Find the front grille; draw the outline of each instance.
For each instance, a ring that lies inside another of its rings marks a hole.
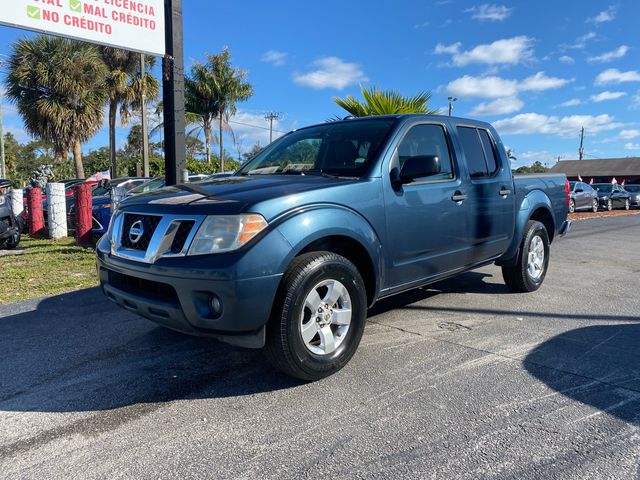
[[[122,234],[121,243],[123,247],[137,250],[146,251],[149,245],[151,239],[161,219],[160,216],[129,214],[125,214],[122,225]],[[131,235],[131,227],[138,223],[139,221],[143,231],[139,238],[137,239]]]
[[[175,235],[171,248],[171,252],[174,254],[179,254],[183,249],[185,245],[187,239],[195,223],[194,221],[182,221],[179,226]]]
[[[143,297],[150,300],[158,301],[164,303],[179,304],[179,298],[174,288],[170,285],[159,282],[144,279],[123,274],[109,270],[107,270],[109,282],[113,287],[130,294]]]

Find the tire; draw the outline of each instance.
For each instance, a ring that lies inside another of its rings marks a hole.
[[[607,202],[606,207],[605,207],[607,211],[612,211],[613,209],[613,202],[610,198]]]
[[[307,381],[315,381],[334,374],[344,367],[354,355],[361,340],[366,322],[367,303],[365,286],[357,267],[345,258],[332,252],[312,252],[298,256],[290,266],[284,276],[267,330],[265,354],[274,367],[290,376]],[[344,323],[350,309],[350,321],[347,327]],[[332,301],[340,294],[334,305]],[[338,318],[343,319],[336,324]]]
[[[592,212],[597,214],[599,206],[599,202],[596,198],[595,200],[594,198],[592,206]]]
[[[548,234],[544,225],[537,221],[530,220],[526,225],[525,234],[520,246],[516,265],[512,266],[502,266],[502,272],[505,283],[511,290],[522,293],[535,291],[540,288],[546,275],[549,261],[550,245]],[[530,273],[530,254],[534,254],[538,253],[534,263],[539,266],[539,270],[535,270],[534,274]],[[540,248],[543,253],[543,259],[539,258]]]
[[[625,210],[630,210],[630,201],[631,200],[627,199],[625,201]]]
[[[571,199],[570,201],[569,208],[569,213],[575,213],[575,200]]]

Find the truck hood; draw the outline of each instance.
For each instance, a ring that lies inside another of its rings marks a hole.
[[[303,198],[305,193],[355,183],[358,179],[345,179],[312,175],[255,175],[228,177],[167,187],[151,192],[130,197],[121,204],[121,209],[149,213],[163,213],[172,214],[176,213],[207,214],[236,214],[250,211],[253,206],[266,201],[279,198],[290,208],[304,202]],[[284,199],[296,197],[294,202]]]

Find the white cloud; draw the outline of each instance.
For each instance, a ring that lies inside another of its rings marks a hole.
[[[261,62],[269,63],[272,65],[277,67],[285,65],[286,61],[287,53],[275,50],[270,50],[265,52],[261,58]]]
[[[627,93],[618,91],[618,92],[605,91],[598,94],[592,95],[590,97],[591,100],[596,103],[605,101],[618,99],[622,97],[627,95]]]
[[[472,18],[482,21],[503,21],[510,17],[514,9],[503,5],[489,4],[483,4],[464,10],[468,13],[472,13]]]
[[[495,76],[475,77],[466,75],[450,82],[447,86],[447,91],[456,96],[465,97],[498,98],[508,96],[514,96],[518,90],[518,82],[514,80],[510,80]]]
[[[560,46],[560,50],[573,49],[584,49],[589,41],[595,39],[598,35],[594,32],[589,32],[577,38],[576,39],[573,44],[564,44]]]
[[[575,60],[571,57],[566,55],[562,55],[564,56],[559,57],[560,62],[571,65],[575,63]]]
[[[522,101],[516,97],[506,97],[504,98],[499,98],[491,102],[483,102],[475,107],[470,114],[472,116],[497,115],[508,114],[521,110],[524,105]]]
[[[627,150],[640,150],[640,143],[636,143],[628,142],[626,144],[625,142],[624,148]]]
[[[544,72],[539,72],[534,75],[527,78],[520,83],[519,89],[525,91],[540,91],[560,88],[561,87],[572,81],[573,80],[564,79],[556,77],[547,77]]]
[[[604,63],[609,62],[613,60],[621,58],[625,56],[629,50],[629,46],[623,45],[612,51],[607,52],[597,56],[589,57],[588,60],[590,62],[599,62]]]
[[[596,85],[615,84],[630,82],[640,82],[640,72],[632,70],[624,72],[614,68],[608,69],[600,73],[596,78],[595,83]]]
[[[620,131],[619,135],[619,138],[624,139],[633,139],[639,137],[640,137],[640,130],[636,129],[627,129],[629,130],[624,130]]]
[[[498,98],[513,97],[520,91],[540,91],[559,88],[570,82],[572,80],[546,76],[544,72],[538,72],[535,75],[528,77],[521,81],[506,79],[496,76],[489,76],[475,77],[466,75],[450,82],[446,87],[448,92],[454,95],[462,97],[493,98]]]
[[[413,28],[415,29],[419,29],[428,27],[430,24],[430,22],[428,21],[424,21],[424,22],[417,24],[415,24]]]
[[[600,24],[601,23],[612,21],[615,19],[616,14],[616,10],[615,6],[609,6],[607,10],[602,11],[594,17],[586,19],[588,23]]]
[[[567,107],[581,105],[582,103],[582,101],[581,100],[577,98],[573,98],[564,102],[559,105],[561,107]]]
[[[595,116],[587,115],[576,115],[560,117],[534,113],[523,113],[510,118],[503,119],[493,123],[494,127],[502,134],[522,135],[529,134],[543,134],[552,135],[564,138],[575,137],[583,126],[592,133],[612,130],[620,127],[622,124],[615,122],[613,117],[607,114],[603,114]]]
[[[457,66],[465,66],[471,63],[479,63],[491,65],[501,64],[514,65],[521,63],[533,57],[533,47],[534,39],[524,36],[518,36],[513,38],[497,40],[491,43],[478,45],[470,50],[465,51],[461,51],[461,43],[457,43],[449,45],[438,44],[434,51],[437,54],[448,54],[452,55],[453,64]]]
[[[640,89],[633,97],[630,104],[628,108],[631,110],[636,110],[640,109]]]
[[[296,73],[293,77],[294,82],[300,85],[318,89],[332,88],[341,90],[351,85],[368,81],[360,65],[353,63],[348,63],[337,57],[325,57],[317,60],[311,65],[316,69],[303,74]]]

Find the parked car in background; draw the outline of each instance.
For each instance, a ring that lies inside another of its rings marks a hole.
[[[599,200],[598,193],[589,185],[583,182],[570,182],[570,198],[569,213],[573,213],[578,210],[590,210],[597,213],[599,206]]]
[[[152,192],[166,186],[165,176],[158,176],[137,187],[132,189],[127,193],[127,197],[129,196]],[[188,182],[196,182],[216,178],[231,176],[233,173],[220,173],[218,174],[193,174],[188,176]]]
[[[630,194],[621,186],[617,184],[600,183],[592,185],[592,186],[598,193],[601,208],[610,211],[616,208],[629,210],[631,205]]]
[[[97,183],[92,190],[92,204],[93,230],[95,234],[100,235],[105,233],[109,223],[111,215],[111,193],[112,189],[117,187],[129,190],[149,181],[149,178],[139,177],[122,177],[111,180],[104,180]],[[68,206],[67,210],[68,214],[68,225],[70,229],[75,229],[75,202],[72,201]]]
[[[630,195],[630,207],[640,208],[640,184],[632,184],[630,185],[625,185],[625,189]]]

